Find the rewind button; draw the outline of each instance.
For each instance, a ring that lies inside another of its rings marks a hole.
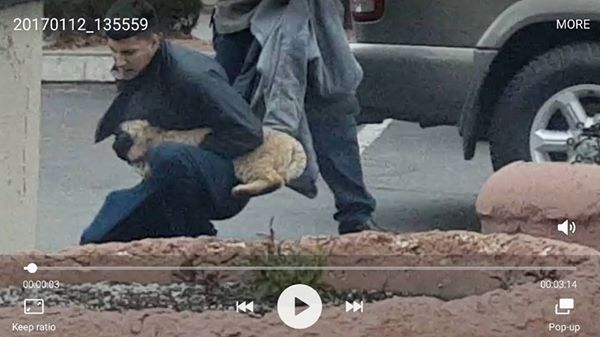
[[[247,302],[245,301],[241,303],[240,303],[236,301],[236,312],[240,313],[240,312],[244,313],[249,312],[253,313],[254,311],[254,302],[245,303]]]

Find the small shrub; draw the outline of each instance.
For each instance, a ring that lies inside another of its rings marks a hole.
[[[295,284],[302,284],[307,285],[321,292],[327,292],[330,287],[323,281],[323,270],[300,270],[274,269],[272,270],[260,270],[253,273],[249,282],[249,286],[253,294],[257,300],[261,300],[274,301],[288,287]],[[308,256],[286,255],[269,255],[257,258],[250,262],[250,265],[255,266],[280,267],[322,267],[325,263],[325,257],[321,254]]]

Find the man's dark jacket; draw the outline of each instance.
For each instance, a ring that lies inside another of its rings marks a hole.
[[[170,130],[183,130],[204,127],[210,127],[213,131],[200,146],[205,149],[216,153],[226,158],[232,159],[253,150],[261,144],[263,139],[261,121],[252,113],[248,104],[228,83],[226,73],[215,60],[192,50],[162,41],[159,49],[149,64],[137,77],[132,80],[118,82],[119,93],[99,123],[96,132],[95,141],[100,142],[112,135],[117,134],[119,124],[125,120],[142,119],[148,120],[152,125]]]

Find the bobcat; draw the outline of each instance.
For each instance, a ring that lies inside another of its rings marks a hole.
[[[234,187],[231,193],[237,197],[249,197],[263,195],[274,191],[302,175],[307,165],[307,156],[301,143],[287,133],[265,128],[263,144],[253,151],[233,160],[235,173],[241,184]],[[136,168],[142,177],[146,177],[151,174],[150,169],[145,160],[145,155],[149,149],[161,143],[172,142],[194,145],[200,144],[211,131],[209,128],[201,128],[186,130],[165,130],[151,125],[147,120],[132,120],[121,123],[120,129],[131,138],[133,144],[127,152],[128,163]]]

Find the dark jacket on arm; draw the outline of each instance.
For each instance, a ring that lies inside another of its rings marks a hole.
[[[146,69],[131,81],[118,81],[119,94],[100,121],[96,130],[95,141],[99,142],[117,133],[119,124],[126,120],[141,119],[148,120],[152,125],[169,130],[184,130],[204,127],[211,128],[212,132],[200,146],[205,149],[231,159],[252,151],[263,142],[262,124],[259,118],[252,113],[248,104],[228,83],[226,74],[219,64],[211,58],[189,49],[171,44],[163,41],[160,48]]]

